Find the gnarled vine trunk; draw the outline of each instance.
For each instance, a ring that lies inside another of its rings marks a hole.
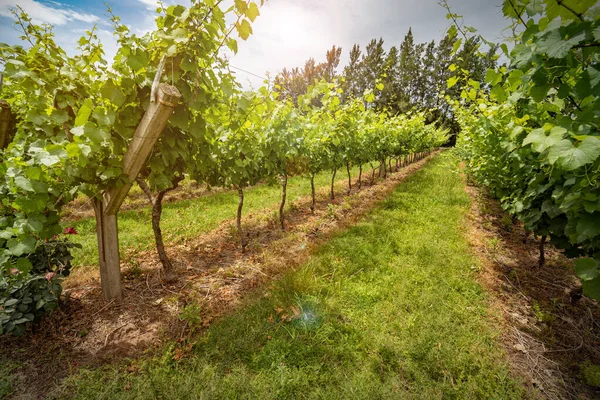
[[[312,200],[310,208],[312,213],[314,213],[316,204],[316,200],[315,189],[314,179],[315,173],[312,173],[311,176],[311,190]]]
[[[243,232],[241,223],[243,206],[244,202],[244,193],[242,188],[238,186],[238,195],[239,199],[237,213],[237,217],[236,221],[238,233],[242,250],[243,253],[247,245],[247,242]]]
[[[348,183],[347,194],[350,194],[352,188],[351,175],[350,171],[349,162],[346,162],[347,171],[348,179]]]
[[[183,176],[179,177],[175,177],[172,183],[172,187],[164,190],[159,191],[155,197],[144,179],[140,178],[136,179],[140,187],[144,192],[148,198],[152,206],[152,226],[158,255],[164,271],[166,280],[171,281],[175,279],[173,268],[173,265],[166,252],[160,224],[162,213],[162,203],[166,194],[171,191],[177,188],[183,179]]]
[[[360,164],[359,169],[358,186],[359,191],[360,190],[362,185],[362,172],[363,166],[364,165]]]
[[[376,169],[371,162],[370,165],[372,169],[371,179],[370,183],[371,187],[374,183],[375,177],[375,173]]]
[[[334,189],[334,185],[337,168],[335,167],[334,166],[333,171],[331,183],[330,197],[332,201],[334,200],[335,196]]]
[[[280,206],[279,212],[280,222],[281,229],[284,230],[285,229],[284,220],[284,209],[286,201],[287,191],[287,181],[288,177],[286,172],[284,172],[282,179],[282,200]]]

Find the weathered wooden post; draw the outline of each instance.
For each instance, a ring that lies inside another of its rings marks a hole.
[[[10,106],[5,100],[0,100],[0,149],[5,149],[8,145],[10,141],[10,131],[11,113]]]
[[[151,152],[153,147],[168,121],[181,96],[178,90],[173,86],[162,83],[157,87],[155,100],[151,102],[138,127],[123,159],[123,172],[128,178],[128,183],[124,186],[107,190],[98,198],[93,199],[93,203],[96,217],[98,245],[101,279],[101,284],[104,296],[108,300],[115,300],[119,303],[122,299],[119,247],[118,242],[118,225],[117,214],[122,203],[136,178]]]
[[[0,100],[0,149],[5,149],[8,145],[11,139],[10,134],[11,113],[10,106],[5,100]],[[4,74],[0,73],[0,92],[2,91],[3,81],[3,75]]]

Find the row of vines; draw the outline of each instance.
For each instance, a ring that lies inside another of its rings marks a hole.
[[[22,33],[23,46],[0,44],[0,60],[4,69],[4,80],[0,97],[12,114],[5,147],[0,152],[0,333],[22,334],[29,323],[36,322],[59,305],[61,281],[71,270],[71,244],[61,223],[61,209],[80,195],[99,200],[110,189],[133,184],[123,168],[124,158],[152,102],[163,101],[156,96],[157,83],[168,84],[180,97],[179,104],[167,104],[174,109],[136,180],[152,204],[152,220],[158,252],[168,277],[174,272],[163,246],[160,225],[163,197],[185,178],[209,185],[236,189],[239,195],[238,227],[242,249],[246,246],[241,223],[244,189],[259,182],[279,183],[282,188],[280,219],[283,230],[287,178],[301,174],[312,178],[321,171],[332,170],[332,185],[338,170],[347,170],[351,190],[350,167],[360,165],[362,183],[362,167],[368,165],[373,175],[377,167],[384,176],[394,165],[409,162],[446,142],[447,134],[426,123],[423,114],[393,117],[373,110],[371,104],[383,86],[375,81],[364,97],[343,102],[339,83],[317,82],[297,104],[278,99],[277,88],[264,87],[255,92],[244,92],[229,69],[226,54],[238,52],[235,32],[244,41],[252,32],[252,23],[259,15],[259,5],[251,1],[236,0],[230,8],[222,9],[222,0],[193,1],[189,8],[178,5],[159,7],[155,31],[137,37],[114,14],[111,19],[120,50],[109,64],[94,28],[79,40],[79,53],[71,56],[55,43],[51,26],[38,26],[20,8],[13,11],[17,27]],[[313,210],[316,196],[313,183]]]
[[[544,265],[543,246],[547,240],[575,260],[575,271],[582,281],[584,294],[600,300],[600,8],[595,0],[506,0],[503,7],[504,15],[513,21],[514,45],[510,52],[506,44],[501,45],[509,64],[487,72],[486,78],[489,88],[481,88],[458,70],[447,86],[463,85],[462,100],[453,105],[462,130],[458,146],[466,161],[468,171],[475,181],[489,188],[492,194],[500,199],[504,208],[523,222],[526,228],[540,237],[540,265]],[[463,33],[465,37],[475,30],[457,25],[456,34]],[[449,13],[448,18],[459,20],[458,16]]]

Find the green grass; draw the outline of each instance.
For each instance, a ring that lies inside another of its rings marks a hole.
[[[161,226],[167,246],[184,242],[216,228],[225,220],[235,218],[237,210],[238,200],[237,192],[223,191],[204,195],[193,199],[164,204]],[[119,245],[122,259],[127,259],[129,253],[134,256],[140,251],[155,249],[154,238],[151,226],[151,207],[142,208],[119,213]],[[82,249],[76,249],[73,253],[75,266],[98,266],[98,260],[95,218],[85,218],[70,224],[78,230],[79,235],[71,237],[73,241],[82,245]],[[267,208],[278,209],[278,205],[281,200],[281,191],[280,186],[258,185],[245,191],[244,208],[244,216],[253,213],[260,212]],[[299,176],[290,179],[288,185],[288,210],[290,203],[304,196],[311,196],[310,179]],[[315,186],[325,189],[330,185],[331,172],[323,172],[315,177]],[[337,172],[336,181],[346,178],[346,170]],[[350,171],[354,177],[358,177],[358,167]],[[363,179],[369,178],[364,173]]]
[[[14,386],[13,384],[16,379],[16,376],[12,375],[13,371],[16,367],[12,363],[8,363],[4,362],[5,363],[0,364],[0,399],[6,398],[14,393]]]
[[[466,214],[470,203],[451,154],[438,157],[403,183],[369,215],[355,226],[335,236],[315,251],[309,262],[275,282],[273,288],[260,290],[237,312],[217,322],[199,336],[190,356],[178,362],[173,361],[174,346],[167,346],[160,356],[139,361],[141,372],[129,374],[121,367],[108,367],[98,370],[81,372],[67,381],[61,392],[67,397],[102,399],[371,399],[509,399],[522,397],[522,389],[509,375],[507,363],[498,343],[497,330],[489,314],[486,293],[476,281],[477,263],[463,234]],[[301,317],[284,323],[274,310],[279,307],[289,314],[292,307],[297,307]]]

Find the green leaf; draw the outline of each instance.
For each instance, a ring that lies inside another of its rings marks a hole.
[[[583,218],[579,219],[576,229],[577,233],[587,239],[593,239],[600,235],[600,212],[596,212],[589,215],[587,215]]]
[[[102,86],[101,92],[102,96],[118,107],[122,106],[125,100],[125,96],[121,89],[117,87],[114,83],[112,79],[108,79],[103,87]]]
[[[526,5],[526,11],[529,17],[530,16],[534,16],[534,15],[542,13],[544,9],[542,0],[530,0]]]
[[[455,86],[459,79],[460,78],[453,76],[455,77],[450,77],[447,82],[447,87],[448,89],[453,87],[454,86]]]
[[[134,71],[132,72],[137,72],[143,68],[148,65],[148,57],[147,53],[143,50],[138,48],[135,52],[128,57],[126,62],[129,67]]]
[[[93,108],[93,104],[92,99],[89,98],[85,99],[80,108],[78,111],[75,121],[75,126],[80,126],[86,124],[92,112]]]
[[[99,144],[106,140],[110,140],[110,134],[103,129],[98,127],[93,123],[90,122],[85,125],[83,135],[88,138],[93,142]]]
[[[551,87],[550,85],[543,85],[541,86],[535,86],[530,89],[530,93],[534,101],[539,102],[541,102],[546,98],[547,94]]]
[[[228,38],[227,43],[228,48],[235,54],[237,54],[238,50],[238,45],[236,40],[232,38]]]
[[[568,171],[574,170],[584,165],[594,162],[600,155],[600,140],[596,137],[588,136],[578,146],[574,146],[572,142],[566,139],[564,139],[552,146],[549,154],[548,159],[551,164],[558,163],[561,167]]]
[[[542,39],[537,42],[536,51],[538,54],[542,53],[546,53],[549,57],[559,59],[566,57],[572,47],[578,44],[585,39],[585,32],[581,31],[576,33],[568,39],[563,38],[560,31],[560,27],[547,31],[542,37]]]
[[[115,112],[112,110],[107,110],[102,107],[96,107],[93,112],[92,116],[99,125],[110,126],[114,124],[115,118]]]
[[[15,185],[20,188],[24,190],[29,192],[33,192],[34,190],[30,180],[23,176],[17,176],[15,179]]]
[[[575,261],[575,271],[578,277],[583,280],[589,280],[594,279],[599,276],[598,262],[591,258],[580,258]]]
[[[7,242],[7,246],[10,253],[14,256],[19,257],[25,254],[33,253],[35,251],[36,241],[33,237],[27,237],[22,240],[14,239],[9,239]]]
[[[525,146],[532,143],[532,147],[535,151],[540,153],[562,140],[567,130],[561,127],[554,127],[550,130],[549,135],[546,135],[546,131],[542,128],[539,128],[531,131],[528,136],[524,139],[523,144]]]
[[[486,71],[485,82],[493,86],[497,84],[501,81],[502,75],[495,70],[493,69],[489,69]]]
[[[10,307],[19,303],[19,300],[17,299],[12,298],[7,300],[6,300],[3,305],[5,307]]]
[[[456,40],[453,46],[452,52],[453,54],[457,52],[460,47],[462,43],[462,38],[460,38]]]
[[[246,17],[247,17],[253,22],[260,14],[258,6],[253,2],[251,2],[248,8],[245,13]]]
[[[596,300],[600,300],[600,277],[590,280],[586,280],[582,281],[582,285],[584,294],[589,297]]]
[[[504,102],[506,99],[506,92],[503,87],[499,84],[498,84],[492,88],[490,92],[490,97],[498,102]]]
[[[25,258],[19,258],[15,263],[16,268],[25,273],[29,273],[33,267],[31,262],[29,259]]]
[[[247,40],[250,35],[253,32],[250,24],[247,19],[246,21],[245,19],[240,23],[236,24],[236,27],[239,35],[243,40]]]
[[[447,36],[451,39],[455,37],[457,34],[457,29],[455,25],[453,25],[455,24],[451,25],[447,32]],[[448,20],[451,16],[451,14],[447,14],[447,15]]]

